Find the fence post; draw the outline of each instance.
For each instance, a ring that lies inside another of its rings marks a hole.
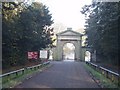
[[[111,78],[112,82],[114,81],[114,77],[113,74]]]
[[[18,72],[16,72],[16,76],[18,76]]]
[[[120,75],[118,78],[118,86],[120,86]]]
[[[36,68],[37,67],[33,67],[35,71]]]
[[[24,70],[22,70],[22,74],[24,74]]]
[[[106,76],[108,79],[108,71],[106,71]]]
[[[9,75],[8,73],[7,78],[8,76],[7,81],[11,80],[10,79],[10,74]]]

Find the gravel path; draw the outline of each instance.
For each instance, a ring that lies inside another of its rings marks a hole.
[[[98,86],[86,71],[86,68],[85,70],[83,62],[75,62],[71,61],[73,62],[67,61],[53,61],[50,63],[54,65],[48,69],[44,70],[41,74],[40,72],[32,77],[32,78],[29,79],[24,81],[24,82],[17,86],[15,87],[18,88],[99,88]]]

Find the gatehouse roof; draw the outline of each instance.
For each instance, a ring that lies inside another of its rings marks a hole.
[[[64,31],[57,34],[55,35],[60,36],[74,36],[72,35],[77,36],[82,36],[82,34],[78,32],[72,30],[72,28],[66,28],[68,29]]]

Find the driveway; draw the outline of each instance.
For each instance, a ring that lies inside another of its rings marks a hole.
[[[26,80],[22,83],[19,85],[15,87],[17,88],[99,88],[97,84],[95,82],[90,76],[87,72],[85,68],[84,69],[84,64],[83,62],[67,61],[51,61],[52,66],[49,68],[45,70],[41,73],[42,72],[39,72],[31,78],[27,80]]]

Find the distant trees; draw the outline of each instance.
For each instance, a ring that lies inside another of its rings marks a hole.
[[[86,16],[86,23],[85,28],[86,26],[85,33],[88,38],[86,40],[87,46],[94,48],[92,49],[97,51],[97,57],[103,57],[99,60],[103,60],[105,62],[110,63],[116,65],[118,64],[118,51],[120,47],[118,45],[120,42],[118,42],[119,32],[118,28],[120,21],[120,1],[119,3],[117,2],[94,2],[90,5],[86,5],[84,6],[82,11],[80,12]],[[103,58],[104,56],[104,60]]]
[[[53,32],[53,28],[50,27],[53,22],[52,17],[47,7],[41,3],[33,3],[30,5],[27,4],[22,2],[23,3],[7,2],[3,2],[2,5],[2,58],[3,68],[5,68],[16,65],[22,65],[26,64],[27,60],[27,52],[30,51],[38,51],[41,49],[49,47],[52,47],[52,44],[54,40],[52,40]]]
[[[64,54],[68,54],[73,53],[75,48],[73,44],[71,43],[66,43],[63,48]]]

